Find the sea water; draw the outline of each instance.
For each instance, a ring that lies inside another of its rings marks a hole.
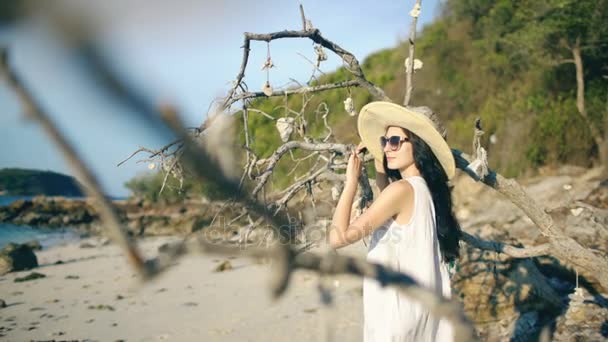
[[[49,228],[26,226],[0,222],[0,248],[2,248],[11,242],[22,243],[34,240],[38,240],[43,248],[46,248],[67,242],[75,241],[79,238],[79,234],[74,230],[67,228]],[[6,206],[17,200],[23,199],[26,200],[32,199],[32,196],[0,196],[0,206]]]

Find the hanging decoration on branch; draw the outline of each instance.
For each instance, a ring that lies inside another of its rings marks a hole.
[[[314,46],[314,49],[317,57],[316,61],[316,65],[317,69],[319,67],[321,62],[324,61],[325,61],[329,58],[328,57],[324,50],[322,46],[317,44],[317,45]]]
[[[274,67],[273,61],[272,60],[269,56],[264,63],[261,69],[262,70],[267,70]]]
[[[418,59],[414,59],[413,68],[414,72],[423,68],[423,63],[422,61]],[[406,57],[405,63],[406,73],[409,73],[410,71],[410,61],[409,56],[407,59]]]
[[[289,139],[294,129],[294,119],[290,117],[284,117],[278,119],[276,125],[276,127],[279,132],[282,141],[285,142],[289,141]]]
[[[269,82],[268,81],[263,85],[262,90],[262,92],[267,96],[271,96],[273,92],[273,89]]]
[[[410,16],[415,18],[419,18],[418,17],[421,11],[421,6],[419,2],[417,2],[414,6],[412,10],[409,13]]]
[[[355,110],[352,98],[349,96],[344,102],[344,106],[345,110],[350,116],[354,116],[357,114]]]
[[[480,118],[477,118],[475,124],[475,129],[473,145],[473,156],[474,160],[467,165],[467,169],[473,172],[480,179],[478,180],[483,180],[489,173],[489,168],[487,158],[487,153],[485,149],[481,145],[480,139],[484,132],[481,127]]]
[[[273,92],[273,89],[269,81],[269,73],[271,68],[275,67],[275,66],[272,60],[270,52],[270,44],[268,41],[267,46],[267,57],[264,63],[261,68],[262,71],[266,70],[266,81],[264,85],[262,87],[262,92],[267,96],[271,96]]]

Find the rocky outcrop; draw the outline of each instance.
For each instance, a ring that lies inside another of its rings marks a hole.
[[[97,220],[97,215],[88,201],[80,199],[73,199],[61,197],[50,197],[38,196],[30,200],[18,200],[7,206],[0,207],[0,222],[9,222],[18,225],[24,225],[40,227],[62,227],[71,226],[88,225]]]
[[[547,328],[552,340],[563,341],[594,341],[605,340],[608,336],[608,309],[607,302],[608,294],[597,293],[597,286],[581,277],[579,291],[585,291],[584,300],[572,299],[575,290],[576,274],[570,267],[549,256],[529,259],[512,259],[498,253],[480,251],[463,244],[458,271],[453,280],[454,293],[462,299],[466,315],[473,321],[482,340],[503,340],[520,341],[537,340],[543,328]],[[608,181],[601,179],[601,169],[588,169],[565,167],[536,177],[520,181],[529,195],[551,215],[557,227],[585,247],[593,249],[594,253],[605,255],[608,251],[608,211],[606,207],[608,196]],[[463,230],[484,239],[498,241],[518,246],[533,246],[549,241],[523,212],[497,192],[466,177],[455,180],[454,197],[455,209]]]
[[[32,248],[29,244],[20,244],[10,243],[0,251],[0,276],[12,271],[19,271],[34,268],[38,266],[38,260]]]
[[[557,319],[555,332],[554,341],[606,341],[608,334],[608,311],[603,303],[598,302],[597,297],[593,296],[583,288],[578,288],[572,294],[568,296],[569,300],[567,311]]]
[[[180,234],[180,235],[192,233],[205,227],[211,223],[221,204],[198,200],[187,200],[176,202],[162,202],[154,203],[139,199],[114,201],[119,217],[131,235],[140,236],[150,236]],[[48,197],[40,196],[29,200],[18,200],[7,206],[0,207],[0,221],[14,224],[38,227],[59,228],[72,227],[84,232],[97,233],[103,233],[98,216],[94,207],[94,201],[90,199],[75,199],[59,197]],[[217,218],[217,225],[229,223],[226,217],[235,217],[234,213],[241,209],[237,206],[223,209],[222,216]],[[232,223],[235,227],[241,223],[246,224],[244,219]]]

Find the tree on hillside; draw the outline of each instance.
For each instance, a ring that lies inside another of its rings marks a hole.
[[[608,1],[603,0],[595,1],[590,0],[576,1],[567,0],[535,1],[524,0],[520,1],[496,0],[494,1],[455,1],[448,3],[446,11],[455,18],[472,22],[471,34],[475,45],[482,54],[478,55],[481,64],[494,67],[491,71],[504,81],[517,78],[531,80],[525,72],[546,71],[541,75],[543,82],[534,86],[545,87],[551,91],[550,96],[558,97],[561,92],[575,98],[577,114],[583,122],[597,150],[600,165],[608,163],[608,145],[605,128],[608,124],[608,112],[605,105],[605,84],[602,80],[608,73],[608,24]],[[590,89],[594,99],[602,98],[601,103],[594,102],[591,108],[587,103]]]

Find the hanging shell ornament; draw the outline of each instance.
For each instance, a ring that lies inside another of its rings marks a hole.
[[[261,70],[271,69],[271,68],[275,67],[275,66],[270,56],[269,56],[263,64],[261,68]]]
[[[284,117],[278,119],[276,125],[276,127],[279,132],[281,139],[283,142],[287,142],[289,139],[294,129],[294,119],[290,117]]]
[[[423,65],[423,63],[422,61],[418,59],[414,59],[414,71],[416,71],[422,69]],[[409,56],[405,61],[406,72],[409,72],[409,64],[410,66],[409,60]]]
[[[413,8],[409,13],[409,15],[415,18],[419,18],[418,17],[421,11],[421,7],[419,3],[416,3]]]
[[[584,208],[580,207],[572,209],[570,209],[570,210],[573,216],[577,217],[583,212]]]
[[[350,116],[354,116],[357,114],[355,110],[352,98],[349,96],[344,102],[344,106],[345,110]]]
[[[271,96],[273,92],[273,89],[269,82],[268,81],[263,85],[262,90],[262,92],[267,96]]]
[[[315,52],[317,56],[317,63],[319,63],[322,61],[326,61],[328,58],[326,53],[321,45],[316,45],[314,48]]]

